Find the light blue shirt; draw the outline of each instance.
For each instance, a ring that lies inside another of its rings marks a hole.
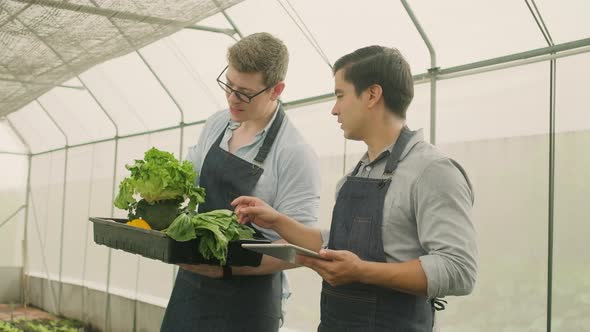
[[[277,113],[275,110],[272,120],[255,137],[251,143],[241,147],[233,154],[239,157],[265,169],[251,195],[262,199],[278,211],[308,226],[315,226],[319,210],[320,180],[319,159],[309,144],[307,144],[299,132],[285,116],[275,141],[262,165],[254,160]],[[234,131],[240,124],[230,120],[229,112],[225,110],[216,113],[208,119],[200,136],[198,144],[189,148],[187,159],[192,162],[194,168],[200,174],[206,155],[223,130],[224,134],[220,147],[224,150],[229,151],[228,143]],[[273,241],[280,239],[279,235],[273,231],[256,227],[269,239]]]

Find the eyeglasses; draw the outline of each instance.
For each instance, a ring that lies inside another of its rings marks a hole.
[[[228,66],[227,65],[219,75],[216,80],[221,89],[225,91],[227,97],[228,96],[229,97],[233,92],[237,98],[241,101],[246,103],[250,103],[253,98],[257,96],[270,89],[271,87],[272,86],[267,87],[260,91],[254,94],[250,95],[247,94],[234,89],[231,87],[226,83],[220,80],[221,77],[226,70],[227,70]]]

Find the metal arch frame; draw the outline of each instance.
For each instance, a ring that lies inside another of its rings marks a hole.
[[[159,77],[140,51],[139,48],[135,51],[145,65],[175,105],[180,113],[180,137],[179,160],[181,160],[183,147],[184,125],[184,111],[178,101],[174,97],[171,92]],[[110,303],[111,299],[110,286],[110,278],[112,258],[112,250],[110,247],[108,251],[107,265],[106,297],[105,306],[105,315],[104,326],[108,331],[110,323]],[[136,284],[133,315],[133,331],[137,331],[137,295],[138,275],[136,275]],[[135,46],[135,45],[112,19],[110,16],[107,16],[108,21],[117,29],[123,38],[131,45]],[[116,165],[117,157],[115,157],[115,169],[113,175],[112,202],[114,199],[116,172]],[[98,9],[103,10],[95,0],[90,0],[91,3]],[[137,274],[139,270],[140,258],[136,257],[136,264]],[[114,207],[111,203],[111,216],[114,216]]]
[[[179,158],[182,158],[183,142],[184,137],[183,130],[185,126],[197,125],[205,122],[205,120],[188,123],[184,123],[184,113],[180,105],[140,52],[136,50],[141,59],[180,111],[181,119],[179,125],[168,128],[164,128],[156,130],[146,131],[139,133],[122,136],[119,135],[119,129],[116,122],[108,113],[97,97],[93,93],[84,82],[80,76],[77,77],[84,87],[60,85],[58,87],[78,89],[87,91],[115,128],[115,136],[109,139],[97,140],[81,144],[69,145],[67,135],[43,105],[37,100],[38,103],[65,138],[66,142],[64,147],[33,154],[28,144],[17,129],[10,123],[12,128],[27,148],[30,153],[24,155],[28,155],[29,160],[26,195],[28,202],[31,191],[30,176],[32,165],[32,157],[35,156],[60,151],[65,149],[66,153],[66,159],[64,169],[64,178],[62,204],[62,211],[65,211],[65,194],[67,163],[67,152],[71,148],[114,140],[115,142],[112,195],[114,196],[114,189],[116,185],[116,168],[118,153],[118,143],[121,138],[138,136],[180,128],[180,147]],[[62,282],[61,278],[62,272],[63,246],[63,227],[66,213],[62,212],[62,227],[60,243],[59,293],[56,305],[56,309],[60,314],[61,310],[61,304]],[[217,6],[234,29],[225,31],[215,31],[212,28],[208,29],[202,26],[195,26],[196,29],[214,32],[221,32],[236,40],[233,34],[243,37],[240,31],[232,20],[218,4],[214,1]],[[108,289],[110,280],[111,256],[111,250],[109,249],[108,257],[107,288],[106,292],[108,297],[109,293]],[[64,6],[62,4],[51,1],[42,1],[42,5],[54,6],[55,5]],[[109,317],[108,310],[105,319],[105,329],[108,325]],[[23,304],[27,302],[27,294],[21,296]],[[29,219],[27,208],[25,218],[25,227]],[[27,264],[23,264],[23,268],[22,279],[26,280],[24,268]],[[1,153],[23,155],[22,153],[14,153],[6,151]],[[134,330],[136,330],[135,317],[137,312],[134,312]],[[114,207],[111,205],[111,215],[114,215]],[[26,259],[26,248],[22,253]],[[45,43],[39,35],[38,37],[41,41]],[[26,293],[26,286],[22,289]],[[25,240],[27,232],[25,228]],[[58,56],[58,52],[53,52]],[[64,7],[63,9],[71,9]],[[118,27],[113,23],[114,27]],[[21,2],[27,2],[26,0]]]
[[[84,13],[86,14],[97,15],[109,18],[114,17],[127,20],[162,25],[182,25],[186,22],[151,16],[142,15],[131,12],[127,12],[84,5],[66,2],[50,0],[13,0],[13,1],[27,4],[28,6],[35,5],[58,9]]]
[[[180,129],[180,159],[182,156],[182,145],[183,137],[184,117],[183,110],[167,88],[159,78],[139,51],[136,51],[144,63],[157,80],[168,95],[178,108],[181,114]],[[36,100],[62,134],[66,141],[66,146],[57,150],[65,149],[66,153],[66,159],[64,169],[64,178],[62,204],[62,211],[65,211],[66,179],[67,163],[69,145],[67,135],[38,100]],[[118,140],[118,126],[106,111],[94,94],[88,90],[92,97],[108,118],[115,127],[116,133],[115,138],[115,155],[113,177],[113,186],[112,195],[114,195],[114,191],[116,176],[116,171]],[[62,274],[63,244],[63,227],[65,219],[65,212],[62,213],[60,248],[59,296],[56,310],[61,314]],[[107,297],[105,321],[105,328],[108,327],[109,317],[109,313],[108,309],[109,303],[109,286],[110,278],[111,256],[111,251],[109,248],[108,257],[107,288]],[[39,40],[46,44],[51,49],[53,48],[48,44],[38,35]],[[120,30],[118,26],[112,22],[109,17],[109,20],[116,28]],[[55,56],[62,57],[54,49]],[[80,77],[77,78],[81,81],[86,89],[87,88]],[[111,207],[111,216],[114,212],[114,207]],[[53,1],[43,1],[45,5]],[[127,39],[121,30],[121,35]],[[27,25],[23,24],[26,28],[30,30]],[[134,317],[134,331],[135,329],[135,319]],[[31,191],[28,189],[27,194]],[[17,15],[15,14],[15,20]]]
[[[436,127],[436,80],[447,79],[475,74],[544,61],[553,61],[558,58],[590,52],[590,38],[570,42],[518,53],[463,65],[442,69],[437,68],[434,49],[429,46],[429,42],[425,40],[431,56],[431,68],[428,72],[414,76],[415,84],[431,83],[431,140],[434,144],[436,140],[435,132],[432,128]],[[553,137],[550,148],[550,178],[554,177],[554,156],[555,150],[554,142],[555,128],[555,67],[551,67],[552,78],[550,84],[550,133]],[[291,101],[284,104],[286,109],[294,108],[328,101],[333,99],[333,93],[328,93],[322,95]],[[180,128],[181,125],[122,136],[116,135],[112,138],[94,141],[70,146],[70,148],[114,140],[117,144],[119,139],[123,138],[143,135]],[[29,173],[27,182],[27,202],[29,201],[30,183],[31,157],[64,149],[58,148],[33,154],[29,152]],[[548,293],[548,315],[547,330],[550,331],[550,304],[551,295]],[[550,180],[550,206],[554,201],[554,184]],[[199,30],[223,33],[233,38],[226,32],[198,27]],[[191,123],[185,123],[184,126],[189,126],[201,124],[206,120],[202,120]],[[401,0],[409,15],[412,16],[411,11],[405,0]],[[414,17],[412,20],[420,32],[421,29]],[[105,109],[101,107],[115,126],[117,125],[108,114]],[[116,178],[116,155],[113,178]],[[550,226],[554,217],[550,213]],[[223,11],[224,16],[230,21],[229,16]],[[28,220],[28,210],[27,208],[25,220]],[[421,31],[421,35],[424,40],[426,35]],[[22,143],[28,146],[25,140],[21,138]],[[549,268],[549,281],[551,281],[551,272]],[[12,128],[18,135],[18,129]],[[548,235],[552,237],[552,228]],[[98,99],[94,98],[95,102],[99,103]],[[239,30],[234,31],[239,34]],[[550,283],[547,288],[550,289]]]
[[[438,80],[449,79],[509,68],[539,62],[586,53],[590,53],[590,38],[586,38],[579,40],[512,54],[452,67],[440,69],[436,67],[436,74],[432,71],[420,74],[414,75],[414,82],[418,85],[430,82],[433,76]],[[333,93],[326,93],[320,95],[289,101],[283,104],[286,110],[324,102],[334,99]],[[180,128],[180,124],[163,128],[124,135],[108,138],[72,145],[70,147],[77,147],[110,141],[116,139],[121,139],[172,130]],[[33,154],[34,156],[61,150],[64,148],[56,148],[38,152]],[[202,124],[207,120],[200,120],[198,121],[183,123],[185,127]],[[85,89],[91,93],[86,85]]]
[[[548,231],[547,235],[548,239],[547,260],[547,276],[546,331],[551,332],[552,328],[552,303],[553,281],[553,251],[554,245],[553,241],[554,231],[555,176],[555,150],[556,130],[555,126],[556,114],[556,82],[557,64],[554,58],[550,60],[549,76],[549,120],[548,173]],[[534,0],[524,0],[527,6],[549,47],[555,47],[552,37]]]
[[[431,144],[436,144],[436,85],[438,69],[436,65],[436,52],[426,33],[406,0],[401,0],[401,2],[428,49],[430,57],[430,68],[428,71],[430,78],[430,129],[430,140]]]
[[[116,184],[116,168],[118,160],[119,131],[118,125],[107,111],[103,104],[99,100],[97,97],[82,79],[82,77],[78,75],[78,80],[81,82],[88,92],[91,97],[96,103],[105,115],[109,121],[113,126],[115,130],[114,145],[113,172],[113,176],[111,184],[111,201],[115,200],[114,199],[114,195]],[[111,249],[109,247],[107,260],[108,262],[107,271],[107,276],[110,275]],[[84,290],[83,293],[82,302],[83,306],[83,313],[85,313],[86,293]],[[84,284],[86,273],[86,265],[84,265],[83,270],[83,278],[82,283],[84,288],[87,288]],[[114,216],[114,207],[111,203],[110,216]],[[88,243],[88,237],[86,237],[85,242],[85,250],[87,253]],[[88,230],[88,224],[85,229]],[[90,182],[93,180],[90,178]],[[86,260],[86,255],[84,259]]]
[[[66,184],[69,148],[67,135],[51,115],[37,97],[36,101],[41,108],[47,115],[56,127],[62,134],[65,140],[65,158],[63,175],[62,202],[62,214],[61,218],[60,241],[59,269],[58,280],[58,284],[59,292],[57,296],[58,297],[55,310],[61,315],[61,302],[63,286],[62,279],[63,255],[63,229],[65,221],[65,212]],[[16,17],[13,19],[16,20],[20,23],[50,49],[54,52],[54,54],[58,57],[68,66],[67,62],[63,59],[59,53],[55,51],[51,45],[45,41],[46,40],[30,29],[30,27],[22,22]],[[49,280],[49,273],[47,269],[47,276]],[[52,294],[55,298],[52,287],[51,286]],[[46,267],[45,257],[43,257],[44,262]]]
[[[58,314],[61,314],[61,302],[63,286],[62,281],[63,259],[63,238],[65,219],[65,210],[67,191],[67,171],[69,159],[69,149],[68,138],[65,132],[39,100],[40,99],[35,100],[42,110],[44,111],[51,121],[61,133],[65,140],[65,144],[64,148],[65,152],[65,156],[63,174],[62,196],[61,217],[60,232],[59,257],[58,292],[57,307],[56,309]]]
[[[25,217],[23,229],[24,238],[22,242],[22,259],[23,265],[21,275],[21,280],[23,287],[21,291],[20,296],[21,301],[26,307],[27,289],[27,280],[26,276],[25,271],[27,264],[27,238],[29,214],[29,202],[31,190],[31,180],[32,158],[31,150],[29,145],[18,130],[12,123],[8,117],[4,117],[11,128],[23,145],[27,150],[27,178],[25,198]]]
[[[0,81],[12,82],[25,84],[38,85],[56,87],[79,90],[83,90],[83,88],[78,86],[74,86],[65,84],[60,84],[56,85],[51,83],[45,82],[39,82],[27,80],[12,79],[8,78],[4,78],[0,77]]]
[[[239,40],[234,37],[234,35],[237,34],[237,31],[230,29],[217,28],[200,25],[194,25],[183,28],[185,29],[202,31],[218,33],[223,34],[228,36],[236,41]]]

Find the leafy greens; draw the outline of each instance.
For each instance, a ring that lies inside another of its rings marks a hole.
[[[220,209],[198,214],[190,213],[183,213],[176,218],[172,223],[164,232],[174,240],[183,242],[199,238],[199,253],[207,260],[214,258],[220,262],[220,265],[225,265],[227,259],[228,243],[230,241],[249,239],[253,239],[254,230],[247,226],[239,224],[236,216],[232,211],[225,209]]]
[[[192,164],[188,161],[179,162],[171,153],[159,150],[154,147],[145,152],[144,160],[135,160],[135,164],[125,166],[132,173],[119,184],[119,192],[113,204],[118,208],[127,210],[131,213],[137,207],[137,202],[134,195],[139,194],[147,203],[152,204],[165,200],[175,200],[183,201],[189,198],[189,202],[186,208],[187,211],[194,211],[199,203],[204,202],[205,192],[204,188],[199,187],[195,185],[196,173],[193,169]]]

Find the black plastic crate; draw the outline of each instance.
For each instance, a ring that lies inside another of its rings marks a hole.
[[[159,231],[142,229],[137,227],[126,225],[127,219],[90,217],[89,220],[93,222],[94,228],[94,243],[105,245],[111,248],[120,250],[169,263],[206,264],[219,265],[219,261],[214,259],[207,260],[202,257],[198,251],[199,239],[182,242],[176,241]],[[263,255],[243,248],[242,243],[271,243],[265,239],[255,239],[247,240],[229,241],[228,249],[227,265],[238,266],[259,266]]]

